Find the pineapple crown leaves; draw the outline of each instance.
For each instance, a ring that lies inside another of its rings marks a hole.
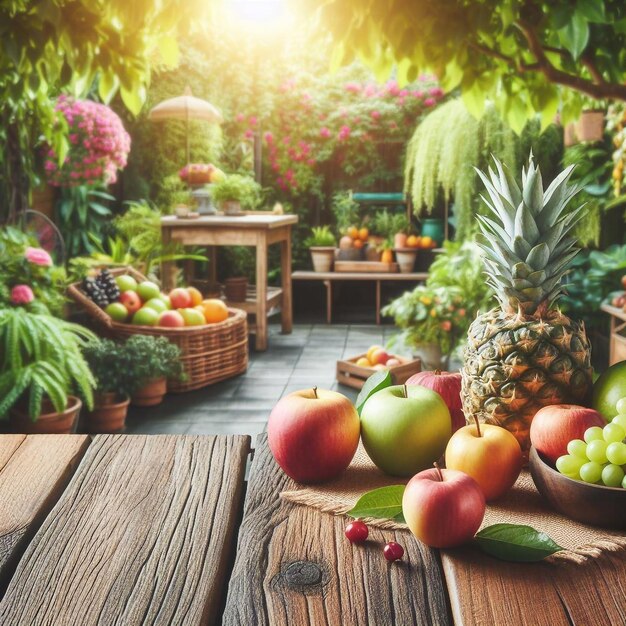
[[[569,234],[584,214],[585,205],[566,211],[568,204],[580,189],[577,185],[568,185],[574,166],[570,166],[558,175],[545,191],[540,170],[530,152],[528,166],[522,169],[521,188],[509,171],[494,157],[495,170],[489,166],[487,174],[476,170],[488,193],[481,196],[492,215],[478,217],[481,234],[478,244],[485,254],[484,260],[488,283],[494,290],[503,309],[511,311],[520,310],[528,316],[551,307],[561,295],[564,288],[561,280],[571,261],[578,252],[577,240]]]

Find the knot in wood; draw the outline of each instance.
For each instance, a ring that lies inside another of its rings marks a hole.
[[[317,586],[321,585],[323,580],[323,570],[318,564],[310,561],[299,561],[290,564],[285,570],[283,575],[285,582],[289,587],[301,589],[304,587]]]

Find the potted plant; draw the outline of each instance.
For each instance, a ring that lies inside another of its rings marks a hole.
[[[189,215],[190,209],[189,202],[190,204],[190,196],[189,191],[185,189],[181,189],[173,192],[172,195],[172,204],[174,212],[177,217],[183,218]]]
[[[90,433],[111,433],[124,431],[130,396],[136,390],[138,383],[136,372],[137,355],[130,350],[124,343],[107,339],[103,339],[89,344],[83,348],[83,354],[96,381],[96,388],[94,394],[94,406],[85,416],[85,429]]]
[[[45,312],[36,312],[20,305],[0,310],[0,419],[10,421],[10,431],[24,433],[69,433],[74,432],[82,403],[78,396],[83,398],[90,409],[93,401],[92,392],[95,381],[81,352],[81,348],[97,338],[83,327],[52,316]]]
[[[334,260],[336,244],[336,238],[330,230],[329,226],[312,227],[312,235],[306,239],[304,243],[310,250],[314,271],[319,272],[328,272],[332,270]]]
[[[214,202],[220,205],[226,215],[237,215],[241,214],[243,208],[254,209],[259,204],[261,187],[253,178],[236,174],[227,176],[222,180],[214,184],[211,193],[212,198]]]
[[[136,406],[153,406],[161,403],[167,391],[167,379],[182,380],[185,375],[180,357],[181,353],[179,348],[164,337],[158,337],[137,334],[126,340],[125,349],[133,355],[134,377],[138,383],[131,396],[131,403]]]

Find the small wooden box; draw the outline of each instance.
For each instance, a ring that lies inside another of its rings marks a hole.
[[[337,361],[336,380],[340,383],[357,389],[361,389],[368,378],[377,371],[373,367],[356,366],[356,362],[359,358],[367,356],[362,354],[347,360],[341,360]],[[413,375],[421,371],[421,359],[417,358],[413,359],[395,356],[400,361],[400,365],[389,367],[394,384],[402,384]]]
[[[336,260],[334,266],[335,272],[376,273],[396,273],[399,271],[399,267],[397,263],[387,263],[372,261],[342,261]]]

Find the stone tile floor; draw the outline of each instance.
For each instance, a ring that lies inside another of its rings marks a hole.
[[[357,394],[355,389],[338,384],[335,379],[336,360],[365,352],[372,344],[384,344],[395,331],[394,326],[354,325],[296,324],[291,335],[281,335],[279,326],[272,324],[270,330],[269,349],[264,352],[256,352],[251,348],[249,369],[245,374],[203,389],[183,394],[169,394],[161,405],[148,408],[131,408],[127,422],[127,433],[158,434],[168,433],[185,434],[248,434],[254,436],[264,431],[270,411],[282,396],[295,390],[315,386],[339,391],[354,400]]]

